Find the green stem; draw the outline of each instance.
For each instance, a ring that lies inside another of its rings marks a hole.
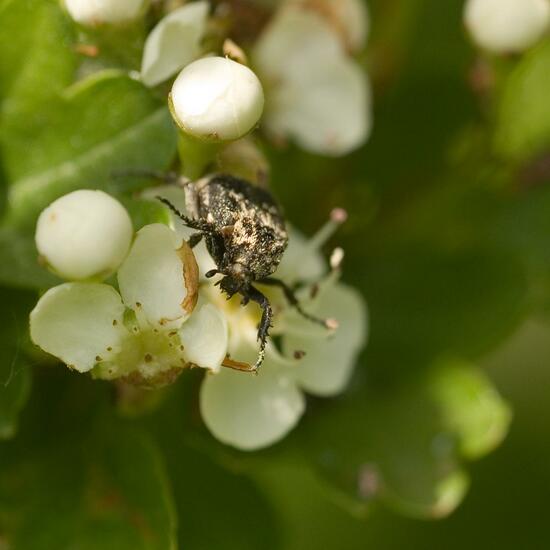
[[[182,168],[182,174],[190,179],[194,180],[204,175],[206,171],[215,159],[218,152],[223,144],[221,143],[208,142],[197,139],[182,132],[180,132],[178,143],[178,151]]]

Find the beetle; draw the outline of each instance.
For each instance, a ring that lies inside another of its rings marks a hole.
[[[218,274],[224,276],[215,284],[230,298],[237,294],[242,296],[242,306],[255,301],[262,310],[257,336],[260,345],[257,361],[251,369],[243,369],[239,363],[230,361],[227,366],[257,372],[265,357],[265,351],[269,330],[272,325],[273,312],[269,299],[254,284],[276,286],[282,290],[287,300],[303,317],[326,328],[334,328],[334,321],[317,318],[303,310],[294,292],[284,281],[271,276],[277,269],[288,243],[288,235],[281,210],[274,198],[268,191],[249,182],[226,174],[213,174],[193,182],[175,175],[163,176],[164,180],[175,181],[184,188],[188,215],[181,212],[165,197],[155,197],[171,209],[189,228],[196,230],[189,238],[189,245],[193,248],[203,239],[216,267],[205,274],[208,279]]]

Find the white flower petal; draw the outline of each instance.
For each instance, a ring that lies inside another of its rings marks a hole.
[[[307,320],[299,321],[304,325],[305,333],[295,332],[284,333],[283,342],[283,351],[290,356],[296,351],[305,351],[306,355],[300,361],[293,371],[294,377],[301,387],[310,393],[321,396],[330,396],[341,392],[346,386],[352,374],[358,354],[366,342],[368,329],[366,305],[360,293],[348,286],[338,283],[324,290],[318,301],[307,310],[317,315],[335,318],[340,325],[332,335],[321,338],[313,333],[307,334]]]
[[[167,79],[180,70],[198,56],[200,52],[199,45],[204,33],[209,9],[208,1],[200,1],[188,4],[171,12],[158,23],[148,36],[145,44],[141,70],[141,80],[148,86],[154,86]]]
[[[223,369],[217,374],[207,376],[203,382],[200,395],[201,414],[208,428],[217,439],[242,450],[256,450],[270,445],[280,440],[295,426],[305,409],[305,398],[285,370],[266,360],[258,375]],[[241,359],[241,355],[237,354],[234,359]]]
[[[262,86],[256,75],[247,67],[229,59],[220,57],[207,57],[196,61],[184,68],[174,83],[171,94],[171,105],[174,118],[183,131],[198,138],[219,141],[237,139],[245,135],[255,127],[263,113],[264,99]]]
[[[366,75],[358,64],[344,56],[336,60],[311,61],[309,69],[296,74],[293,79],[280,86],[269,100],[269,107],[266,113],[266,124],[269,130],[275,134],[292,136],[305,150],[326,155],[344,155],[359,147],[368,137],[371,127],[370,98],[370,85]]]
[[[70,367],[80,372],[88,372],[98,361],[97,357],[104,359],[119,350],[124,333],[123,323],[124,307],[119,294],[111,286],[93,283],[66,283],[50,289],[41,297],[30,316],[30,332],[32,341],[45,351],[57,357]]]
[[[278,267],[275,276],[285,281],[286,283],[291,285],[298,282],[314,282],[319,281],[326,272],[327,268],[326,263],[316,247],[311,247],[309,244],[311,241],[302,235],[300,232],[289,226],[287,228],[289,236],[288,246]]]
[[[174,185],[163,185],[147,189],[142,196],[155,201],[157,196],[168,199],[179,211],[185,215],[189,215],[186,206],[184,190],[179,187]],[[193,248],[193,253],[199,267],[199,273],[204,278],[204,274],[211,270],[217,268],[206,247],[204,239],[200,243]],[[190,228],[184,225],[181,219],[170,210],[170,216],[172,221],[171,226],[179,238],[187,240],[196,230]]]
[[[138,233],[130,252],[118,272],[118,281],[122,297],[125,304],[135,310],[139,318],[142,311],[149,323],[165,325],[173,320],[179,325],[191,312],[196,304],[198,285],[198,268],[192,252],[186,242],[182,240],[167,226],[160,224],[152,224],[142,228]]]
[[[370,87],[366,75],[359,65],[348,58],[338,38],[329,25],[316,13],[291,9],[284,10],[273,21],[261,37],[254,51],[254,63],[268,87],[265,120],[266,127],[275,135],[292,137],[304,148],[313,152],[330,155],[343,155],[361,145],[367,139],[371,125],[370,100]]]
[[[550,2],[546,0],[468,0],[465,6],[464,17],[465,23],[473,39],[479,46],[495,53],[518,52],[522,51],[534,44],[542,35],[548,27],[550,20]]]
[[[180,340],[184,346],[184,354],[187,361],[216,372],[220,370],[221,364],[226,356],[228,347],[228,323],[223,313],[212,304],[205,304],[192,314],[189,320],[179,329]]]
[[[106,277],[116,270],[128,252],[133,234],[132,223],[128,213],[121,203],[103,191],[95,190],[78,190],[63,196],[53,202],[40,214],[37,224],[35,239],[38,251],[51,269],[64,278],[72,280],[80,280],[95,277]]]
[[[283,10],[272,21],[260,37],[254,49],[253,56],[254,64],[264,78],[275,81],[284,80],[298,73],[339,57],[342,53],[342,48],[337,36],[333,33],[331,28],[318,14],[292,10]]]

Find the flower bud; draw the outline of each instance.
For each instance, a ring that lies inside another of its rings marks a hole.
[[[468,0],[465,6],[464,18],[466,26],[473,39],[480,47],[495,53],[520,52],[534,44],[542,35],[547,28],[550,20],[550,2],[546,0]]]
[[[263,111],[264,97],[261,83],[255,74],[247,67],[229,59],[218,57],[207,57],[194,62],[183,69],[174,83],[170,97],[172,113],[177,123],[183,131],[195,137],[217,141],[234,140],[244,136],[256,126]]]
[[[115,25],[130,22],[138,18],[144,12],[149,0],[65,0],[65,5],[72,19],[85,26],[96,26],[104,24],[111,24]]]
[[[79,190],[61,197],[48,206],[39,217],[35,236],[37,248],[42,258],[52,270],[62,277],[71,280],[82,280],[94,277],[104,277],[114,272],[127,255],[133,235],[133,228],[128,212],[118,201],[103,191]]]

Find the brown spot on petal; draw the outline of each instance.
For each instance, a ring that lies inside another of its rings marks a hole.
[[[101,356],[97,355],[95,358],[96,362],[101,362],[102,360]]]
[[[233,360],[228,356],[226,356],[222,363],[222,366],[228,368],[244,372],[256,372],[256,368],[248,363]]]
[[[302,350],[296,350],[293,355],[296,360],[299,360],[303,358],[306,354],[306,352]]]
[[[182,263],[184,280],[187,293],[186,296],[180,306],[189,314],[192,312],[196,305],[198,297],[199,277],[199,270],[193,251],[184,239],[181,246],[177,251],[179,257]]]

